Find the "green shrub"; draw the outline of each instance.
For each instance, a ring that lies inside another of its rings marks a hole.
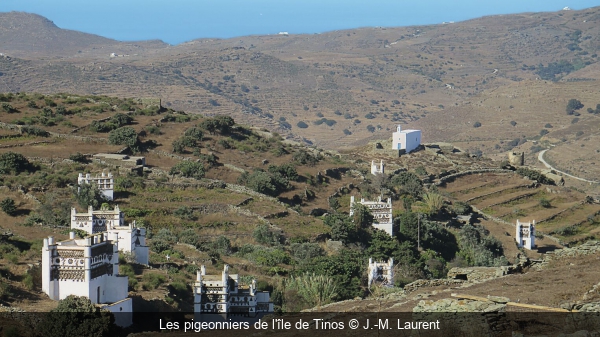
[[[221,235],[214,241],[210,244],[212,250],[213,250],[217,252],[222,255],[227,255],[231,254],[232,250],[232,246],[230,240],[226,237]]]
[[[452,204],[452,211],[458,215],[465,215],[471,212],[471,206],[464,202],[460,201],[457,201]]]
[[[292,243],[290,246],[290,251],[295,260],[301,263],[307,263],[311,261],[315,257],[323,256],[324,252],[322,248],[318,243],[313,243],[306,242],[302,243]]]
[[[26,274],[23,279],[22,282],[24,286],[27,290],[33,290],[35,285],[33,276],[30,274]]]
[[[307,125],[304,121],[300,121],[297,123],[297,127],[304,129],[304,128],[308,128],[308,123]]]
[[[249,260],[254,262],[259,265],[273,267],[279,264],[289,264],[291,261],[290,256],[284,251],[280,249],[272,249],[263,247],[263,249],[259,249],[246,256]]]
[[[43,137],[49,137],[50,133],[40,128],[32,126],[24,126],[22,127],[21,128],[21,133],[34,136]]]
[[[225,149],[229,149],[233,147],[232,146],[226,139],[220,139],[217,143]]]
[[[124,214],[128,217],[134,218],[138,218],[143,217],[150,213],[151,212],[147,210],[143,210],[132,208],[128,208],[130,209],[125,209],[123,210]]]
[[[553,180],[546,177],[546,176],[539,172],[534,170],[522,167],[516,170],[516,173],[524,177],[526,177],[532,180],[534,180],[542,184],[554,185],[554,181]]]
[[[142,280],[143,284],[143,288],[146,290],[152,290],[157,288],[162,285],[165,281],[166,280],[164,276],[160,274],[154,273],[143,274]]]
[[[98,188],[97,184],[83,184],[73,189],[75,199],[81,207],[87,209],[90,205],[97,209],[106,201],[105,197],[102,193]]]
[[[87,163],[88,161],[87,157],[84,155],[78,152],[74,154],[70,154],[69,159],[75,162],[83,163]]]
[[[13,152],[7,152],[0,155],[0,174],[17,174],[24,171],[31,169],[31,164],[22,154]]]
[[[173,247],[172,244],[171,244],[166,241],[158,239],[153,239],[150,245],[151,250],[154,252],[159,253],[159,254],[171,249]]]
[[[189,128],[184,132],[184,136],[186,137],[189,137],[197,141],[202,141],[203,135],[203,133],[199,128],[195,127],[191,127],[193,128]]]
[[[114,145],[123,145],[128,146],[131,150],[135,152],[139,151],[139,141],[138,136],[135,130],[131,127],[123,127],[110,131],[108,139],[109,140],[109,144]]]
[[[245,172],[238,178],[238,182],[257,192],[272,196],[276,196],[285,191],[290,187],[288,180],[278,174],[273,174],[259,170],[257,170],[250,174]]]
[[[218,132],[222,134],[226,134],[230,132],[235,123],[234,119],[229,116],[218,115],[213,118],[207,118],[202,121],[199,125],[199,127],[207,131],[211,134]]]
[[[7,214],[11,216],[15,215],[17,210],[15,202],[12,198],[4,198],[0,203],[0,208]]]
[[[254,239],[259,243],[268,245],[272,245],[276,243],[277,241],[277,236],[271,231],[267,225],[263,224],[261,224],[254,229],[253,234]]]
[[[171,168],[169,173],[172,175],[178,174],[184,177],[199,179],[203,178],[205,174],[204,166],[200,163],[195,162],[191,161],[181,161]]]
[[[201,241],[199,236],[194,229],[189,228],[182,231],[178,234],[178,240],[179,242],[191,245],[197,248],[201,248],[201,246],[203,242]]]
[[[542,206],[544,208],[548,208],[552,207],[551,203],[548,199],[544,198],[541,198],[539,201],[540,206]]]
[[[293,160],[302,165],[306,165],[313,166],[322,159],[318,156],[313,155],[304,150],[300,150],[300,151],[295,152],[292,157]]]
[[[3,110],[8,113],[12,113],[19,112],[10,104],[5,102],[1,104]]]
[[[159,127],[154,125],[149,125],[151,126],[146,126],[145,129],[147,132],[153,135],[161,135],[162,133]]]
[[[196,218],[193,213],[193,209],[190,208],[186,206],[181,206],[173,212],[174,215],[181,219],[188,220],[195,220]]]
[[[16,252],[14,253],[7,254],[3,257],[7,260],[14,265],[14,264],[18,264],[19,260],[19,257]]]

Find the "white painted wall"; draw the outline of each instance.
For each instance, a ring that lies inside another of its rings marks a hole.
[[[110,304],[102,306],[102,309],[105,309],[113,313],[115,318],[115,323],[117,326],[126,327],[130,326],[132,323],[132,299],[127,297],[126,299]]]
[[[374,159],[373,161],[372,159],[371,168],[371,174],[375,175],[378,174],[383,174],[385,173],[384,168],[384,164],[382,159],[379,164],[375,163]]]
[[[530,250],[534,249],[536,247],[535,242],[535,221],[528,223],[521,223],[517,219],[516,230],[516,234],[515,238],[517,243],[518,248],[524,248]]]
[[[388,235],[393,236],[393,207],[391,202],[391,198],[388,198],[387,201],[382,201],[380,196],[378,201],[365,201],[362,197],[359,203],[369,208],[372,212],[375,219],[372,225],[374,228],[385,231]],[[354,212],[353,210],[355,202],[354,196],[351,196],[350,203],[350,211],[349,213],[351,217]],[[382,212],[383,211],[378,212],[377,210],[387,210]]]
[[[102,172],[102,175],[92,177],[89,173],[84,176],[83,173],[79,173],[78,180],[78,185],[87,184],[95,184],[108,201],[109,200],[112,202],[114,194],[114,179],[112,173],[108,173]]]
[[[81,240],[69,240],[55,243],[53,238],[44,239],[42,251],[42,289],[52,300],[61,300],[70,295],[83,296],[89,298],[94,304],[120,302],[128,297],[128,277],[118,275],[118,244],[110,244],[113,250],[112,258],[108,259],[109,254],[104,254],[104,259],[91,256],[92,246],[104,243],[103,234]],[[84,271],[84,278],[80,280],[70,279],[59,279],[51,280],[51,266],[57,264],[57,252],[62,249],[83,251],[83,258],[79,257],[73,258],[76,264],[65,264],[64,260],[70,260],[70,258],[63,258],[60,263],[63,268],[71,268]],[[105,274],[91,279],[91,270],[99,266],[105,266],[112,269],[112,275]],[[79,262],[82,258],[84,261],[83,268]],[[108,238],[116,240],[116,235]],[[100,290],[100,297],[98,297],[98,286]]]
[[[148,265],[149,261],[149,248],[146,244],[146,228],[135,228],[134,223],[126,227],[115,227],[108,230],[106,235],[116,235],[118,238],[118,245],[122,251],[130,253],[135,257],[135,261],[140,264]]]
[[[421,130],[402,130],[400,125],[398,124],[396,132],[393,133],[392,140],[392,149],[397,150],[406,150],[406,153],[409,153],[418,148],[421,143]]]

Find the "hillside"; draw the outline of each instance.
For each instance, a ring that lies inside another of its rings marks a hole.
[[[113,52],[122,54],[140,52],[146,49],[164,48],[168,45],[161,41],[147,41],[131,43],[124,43],[96,35],[58,28],[52,21],[39,15],[21,12],[9,12],[0,14],[0,41],[2,41],[1,53],[28,59],[33,58],[48,59],[108,55]]]
[[[14,58],[0,62],[3,86],[9,91],[70,92],[82,94],[107,94],[122,97],[161,97],[167,107],[207,115],[228,114],[245,123],[275,131],[287,137],[328,148],[342,148],[365,144],[367,139],[380,138],[391,130],[391,125],[400,124],[423,129],[426,141],[447,141],[466,143],[463,147],[478,149],[489,155],[506,151],[505,143],[518,137],[532,140],[548,122],[556,128],[568,128],[572,119],[565,115],[564,108],[571,97],[581,100],[587,110],[600,102],[592,89],[596,84],[600,21],[599,7],[586,10],[492,16],[457,23],[414,27],[353,29],[312,35],[272,36],[254,36],[223,40],[201,39],[175,46],[134,44],[140,50],[121,52],[115,48],[125,45],[103,40],[101,49],[80,43],[81,57],[44,62],[39,59],[44,52],[23,55],[15,51]],[[15,36],[37,36],[47,31],[67,33],[46,23],[13,31]],[[578,149],[578,159],[588,159],[587,149]],[[68,38],[59,41],[79,43],[80,39]],[[471,125],[480,121],[482,128],[475,130]],[[7,13],[7,17],[25,14]],[[119,57],[108,57],[114,51]]]
[[[59,28],[46,18],[26,13],[0,13],[0,200],[0,305],[31,311],[47,311],[57,306],[41,290],[40,251],[42,238],[52,235],[60,240],[68,238],[70,208],[120,207],[127,220],[149,229],[150,267],[122,258],[119,273],[129,276],[129,293],[136,309],[158,312],[192,312],[192,285],[199,265],[206,265],[209,274],[218,273],[226,264],[246,282],[255,277],[261,290],[269,290],[278,311],[290,313],[313,307],[318,311],[408,311],[448,299],[451,292],[469,296],[505,296],[516,302],[554,307],[597,303],[597,242],[582,244],[599,237],[600,211],[597,182],[600,173],[597,141],[600,137],[600,97],[597,89],[600,78],[600,6],[584,10],[492,16],[457,23],[412,27],[365,28],[306,35],[249,36],[232,39],[199,39],[172,47],[160,41],[122,42]],[[395,236],[371,228],[371,213],[360,206],[352,217],[349,213],[351,198],[392,199]],[[115,174],[115,201],[106,203],[94,191],[82,193],[76,187],[78,173]],[[423,130],[423,143],[416,152],[392,158],[390,136],[396,125]],[[393,256],[396,270],[391,290],[367,287],[367,259],[384,260]],[[306,280],[317,274],[337,288],[323,301],[304,296],[291,277]],[[536,250],[518,249],[515,240],[515,221],[536,221]],[[93,158],[98,152],[145,156],[147,167],[129,167],[125,163]],[[584,180],[566,177],[565,187],[541,174],[540,152],[549,166]],[[508,151],[524,152],[525,167],[513,167],[506,162]],[[370,175],[370,161],[385,161],[386,175]],[[494,276],[484,280],[467,278],[472,271]]]
[[[395,311],[410,311],[421,299],[442,300],[451,290],[479,296],[486,294],[521,298],[525,291],[505,290],[499,280],[469,283],[451,279],[455,268],[485,270],[484,275],[497,275],[497,270],[512,270],[504,281],[524,285],[554,275],[550,280],[565,280],[570,264],[543,264],[542,274],[513,267],[527,258],[537,262],[566,246],[574,246],[597,237],[600,209],[598,203],[575,189],[552,185],[529,169],[515,170],[504,163],[469,154],[450,144],[427,144],[414,153],[393,158],[371,144],[341,152],[303,146],[264,129],[237,124],[227,116],[204,117],[162,107],[157,100],[69,94],[0,93],[0,167],[3,196],[0,218],[0,303],[15,310],[42,312],[57,307],[41,290],[40,254],[42,237],[53,236],[59,240],[68,238],[70,209],[85,210],[87,206],[120,207],[127,221],[149,229],[150,266],[141,266],[124,257],[120,262],[120,273],[129,277],[129,296],[133,298],[135,310],[158,312],[192,312],[192,285],[199,265],[206,265],[208,274],[218,273],[225,263],[242,276],[242,283],[257,277],[259,288],[271,291],[276,307],[283,312],[295,312],[323,304],[325,310],[377,311],[374,305],[384,303]],[[353,217],[348,216],[350,197],[375,199],[379,196],[392,198],[395,236],[371,228],[370,212],[359,207]],[[88,192],[76,192],[77,174],[108,172],[115,174],[115,200],[109,203]],[[367,259],[383,260],[393,256],[396,266],[394,287],[388,290],[367,289]],[[319,303],[298,293],[289,282],[292,278],[310,277],[313,273],[327,278],[338,290]],[[530,251],[516,248],[514,232],[516,220],[537,220],[536,249]],[[557,306],[577,298],[581,292],[562,293],[554,288],[544,297],[523,297],[523,303]],[[98,152],[143,155],[147,165],[143,169],[92,157]],[[598,270],[588,267],[578,280],[577,287],[589,289]],[[386,176],[369,175],[371,159],[385,161]],[[134,331],[152,328],[139,322]],[[466,223],[455,216],[472,214]],[[579,300],[586,304],[596,297]]]

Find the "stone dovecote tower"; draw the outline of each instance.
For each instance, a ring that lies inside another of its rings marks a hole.
[[[368,274],[368,285],[370,288],[373,283],[380,284],[386,287],[393,287],[394,285],[393,258],[389,258],[387,262],[376,262],[371,258],[369,259]]]
[[[128,297],[128,276],[119,275],[119,268],[118,264],[119,254],[116,234],[106,238],[103,233],[91,235],[81,239],[75,239],[75,233],[71,231],[69,240],[56,242],[52,236],[43,240],[42,257],[42,289],[52,300],[61,300],[70,295],[83,296],[89,298],[91,302],[96,304],[114,313],[118,313],[115,317],[117,326],[131,326],[132,301]]]
[[[217,318],[228,320],[234,315],[252,318],[260,317],[262,315],[273,312],[273,304],[270,300],[270,294],[266,291],[258,291],[255,279],[248,285],[241,285],[239,282],[239,274],[229,274],[229,266],[225,265],[220,275],[207,275],[205,266],[203,264],[197,272],[196,282],[194,284],[194,308],[195,316],[197,321],[215,320]]]
[[[381,160],[379,165],[374,162],[376,161],[372,160],[371,167],[371,174],[375,175],[378,174],[384,174],[384,165],[383,160]]]
[[[516,228],[516,240],[518,248],[524,248],[530,250],[534,249],[536,247],[535,242],[535,220],[531,222],[527,223],[522,223],[517,219]]]
[[[102,172],[101,175],[92,176],[88,172],[84,177],[83,173],[79,173],[78,180],[78,185],[87,184],[93,184],[97,186],[100,191],[106,199],[112,201],[114,198],[114,179],[112,173],[108,173]]]
[[[371,212],[374,217],[374,223],[371,225],[376,228],[384,231],[393,237],[393,215],[392,217],[393,210],[392,205],[391,198],[388,198],[387,201],[382,201],[381,195],[377,201],[367,201],[362,197],[359,203],[369,208]],[[352,216],[354,212],[354,206],[356,202],[354,196],[351,196],[350,205],[350,216]]]
[[[109,237],[114,234],[117,234],[119,248],[123,251],[134,255],[136,262],[141,264],[148,265],[149,257],[149,248],[146,244],[146,229],[137,227],[135,222],[128,224],[125,223],[124,215],[120,210],[117,204],[113,210],[107,209],[94,210],[90,205],[86,213],[78,213],[76,209],[72,207],[71,214],[71,229],[83,230],[89,234],[103,233]]]

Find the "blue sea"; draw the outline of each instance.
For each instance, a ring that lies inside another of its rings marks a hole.
[[[317,33],[350,28],[404,26],[439,23],[453,21],[457,22],[482,16],[527,12],[558,11],[567,6],[573,9],[583,9],[598,5],[598,0],[505,0],[501,1],[449,0],[445,1],[421,0],[414,1],[394,0],[347,1],[335,0],[278,0],[112,0],[0,0],[0,12],[17,11],[30,12],[44,16],[62,28],[86,32],[124,41],[160,39],[172,45],[199,38],[229,38],[239,36],[276,34],[283,31],[292,34]]]

